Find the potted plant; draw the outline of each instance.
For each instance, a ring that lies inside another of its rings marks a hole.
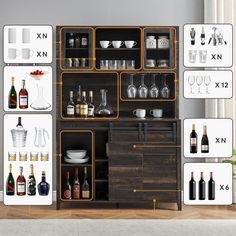
[[[232,199],[234,204],[236,204],[236,149],[233,150],[233,155],[232,159],[227,159],[222,161],[225,163],[230,163],[232,164],[233,172],[232,181],[232,185],[233,199]]]

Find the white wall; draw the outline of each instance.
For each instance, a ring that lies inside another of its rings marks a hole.
[[[203,0],[116,0],[43,0],[39,1],[31,0],[3,0],[0,6],[0,22],[1,28],[6,24],[50,24],[55,28],[56,25],[147,25],[151,25],[155,26],[164,25],[180,26],[180,50],[179,48],[180,58],[180,118],[191,117],[203,117],[204,113],[204,104],[203,100],[189,100],[183,99],[183,46],[183,32],[182,30],[185,23],[203,23]],[[3,56],[0,52],[0,60],[3,76]],[[3,101],[3,91],[1,90],[0,106],[2,107]],[[1,171],[3,169],[3,155],[1,155],[0,162]],[[3,36],[1,30],[0,35],[0,42],[3,46]],[[3,174],[0,175],[0,189],[2,189],[2,180]],[[3,141],[1,137],[0,150],[2,150]],[[0,130],[4,127],[1,121]],[[3,109],[1,109],[1,119],[3,114]],[[3,81],[1,80],[1,87],[3,87]],[[55,166],[54,168],[54,177],[55,175]]]

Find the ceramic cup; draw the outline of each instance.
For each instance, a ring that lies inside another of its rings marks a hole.
[[[16,59],[20,54],[19,50],[18,50],[15,48],[9,48],[8,51],[8,58],[11,59]]]
[[[22,43],[27,44],[25,43],[30,43],[30,29],[28,28],[23,28],[22,31]]]
[[[8,28],[8,43],[16,43],[16,28]]]
[[[145,118],[146,114],[146,110],[144,109],[137,109],[133,111],[133,115],[134,115],[138,118]]]
[[[124,42],[122,41],[114,40],[116,41],[112,41],[112,44],[114,48],[119,48],[124,45]]]
[[[102,41],[99,41],[101,47],[104,48],[108,48],[112,43],[109,41],[104,41],[106,40]]]
[[[154,59],[146,59],[146,67],[150,67],[154,68],[156,65],[156,60]]]
[[[125,47],[128,48],[132,48],[137,45],[137,42],[135,41],[125,41],[124,44],[125,42]]]
[[[22,48],[22,59],[30,59],[32,57],[34,53],[31,49],[27,48]]]
[[[163,114],[163,110],[161,109],[152,109],[154,110],[150,110],[149,114],[156,118],[161,118]]]

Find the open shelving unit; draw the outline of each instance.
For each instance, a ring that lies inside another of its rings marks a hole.
[[[179,96],[178,83],[179,79],[178,62],[178,27],[159,27],[153,26],[147,27],[129,26],[57,26],[57,38],[60,43],[57,48],[57,56],[61,58],[57,66],[57,80],[58,84],[57,97],[57,135],[60,145],[56,146],[60,154],[57,162],[58,184],[57,209],[65,205],[73,207],[135,207],[153,207],[153,203],[166,202],[177,203],[177,207],[181,211],[181,151],[180,147],[181,137],[181,123],[179,119]],[[89,183],[91,187],[92,197],[88,201],[66,200],[61,197],[61,185],[65,179],[66,170],[74,171],[74,165],[63,163],[63,156],[66,150],[82,148],[90,150],[90,143],[93,138],[93,152],[92,159],[86,164],[89,169]],[[104,89],[108,90],[107,97],[108,103],[115,112],[111,117],[96,117],[91,118],[73,117],[66,117],[66,106],[69,96],[69,91],[76,91],[79,84],[83,90],[93,91],[95,108],[99,105],[101,98],[99,90]],[[145,84],[149,90],[153,82],[154,77],[160,95],[164,80],[169,89],[169,97],[159,96],[153,99],[149,95],[145,98],[129,98],[127,92],[132,73],[134,84],[138,91],[141,81],[141,75],[144,75]],[[170,47],[166,49],[146,49],[146,35],[155,35],[156,39],[160,35],[168,36]],[[78,35],[86,33],[88,37],[89,47],[84,49],[74,48],[68,48],[66,36],[71,33]],[[135,60],[135,68],[117,68],[109,69],[100,68],[101,60],[126,61]],[[117,40],[122,42],[130,40],[138,43],[132,48],[126,48],[124,44],[119,48],[115,48],[111,45],[107,48],[102,48],[100,44],[103,40],[111,42]],[[145,67],[146,59],[164,59],[169,61],[169,68],[149,68]],[[88,58],[88,68],[70,67],[66,63],[67,58],[82,58]],[[134,117],[133,110],[138,108],[146,109],[146,119]],[[154,118],[148,112],[153,109],[162,109],[164,115],[160,118]],[[62,138],[61,134],[66,135],[67,138]]]

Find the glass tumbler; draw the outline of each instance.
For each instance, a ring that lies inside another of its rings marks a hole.
[[[135,69],[135,60],[126,60],[126,69],[133,69],[131,70]]]
[[[197,52],[196,50],[189,50],[189,63],[195,63],[196,62],[196,58]]]

